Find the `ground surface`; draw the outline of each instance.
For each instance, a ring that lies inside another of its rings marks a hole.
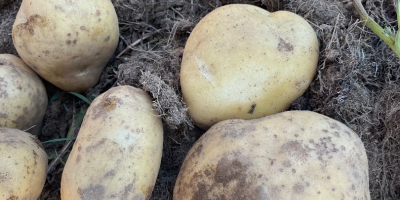
[[[164,149],[161,168],[151,199],[167,200],[172,198],[173,187],[182,162],[187,152],[203,131],[193,127],[182,100],[179,83],[180,61],[185,43],[191,30],[202,17],[216,7],[232,3],[246,3],[259,6],[270,11],[285,10],[294,12],[304,17],[315,28],[320,44],[320,55],[317,73],[309,89],[292,105],[291,109],[312,110],[329,116],[344,123],[358,133],[365,145],[369,161],[371,198],[375,199],[400,200],[400,74],[399,60],[391,50],[368,29],[363,27],[349,0],[188,0],[167,1],[163,0],[112,0],[119,16],[121,39],[115,55],[105,70],[98,85],[84,94],[90,99],[114,86],[128,84],[145,89],[154,99],[158,111],[163,117],[165,132]],[[74,115],[86,104],[76,96],[64,94],[49,106],[44,121],[42,133],[38,138],[42,141],[66,137],[69,131],[77,133],[79,128],[73,128],[80,115]],[[70,148],[63,148],[67,142],[44,143],[46,150],[50,157],[50,168],[47,181],[41,199],[59,199],[59,191],[61,175],[66,157]],[[12,25],[21,0],[0,0],[0,53],[11,53],[17,55],[12,43],[11,34]],[[380,25],[396,27],[396,14],[391,0],[363,0],[366,9]],[[50,84],[46,83],[49,98],[60,91]],[[55,162],[56,158],[61,155],[59,162]]]

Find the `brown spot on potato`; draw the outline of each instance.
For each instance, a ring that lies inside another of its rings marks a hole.
[[[292,44],[288,42],[281,38],[279,38],[279,41],[277,49],[280,52],[293,52],[294,48]]]
[[[108,42],[110,40],[110,36],[108,36],[103,40],[106,42]]]
[[[7,198],[6,200],[19,200],[19,198],[13,195],[13,196]]]
[[[0,172],[0,184],[5,182],[10,179],[12,179],[9,177],[9,173],[7,172]]]
[[[105,177],[110,177],[111,175],[111,177],[115,176],[116,172],[115,174],[115,170],[112,170],[108,171],[105,175]]]
[[[305,189],[304,185],[303,185],[300,183],[296,183],[293,187],[293,189],[294,193],[299,194],[303,193]]]
[[[289,141],[281,146],[280,153],[284,153],[288,155],[289,156],[293,157],[298,160],[302,161],[306,161],[309,155],[309,149],[306,148],[301,145],[303,144],[298,141]]]
[[[104,195],[105,191],[105,187],[101,185],[97,185],[93,186],[92,185],[87,188],[83,190],[80,188],[78,188],[78,193],[82,199],[83,200],[92,200],[105,199]]]
[[[33,14],[35,15],[30,16],[26,23],[18,24],[16,27],[16,35],[17,33],[20,37],[24,34],[27,34],[31,36],[33,36],[35,33],[35,29],[41,28],[42,29],[46,27],[50,24],[50,21],[45,17],[41,16],[37,14]]]
[[[106,98],[103,102],[103,109],[106,111],[110,111],[115,109],[117,100],[114,98]]]
[[[81,26],[80,29],[80,30],[84,31],[87,30],[85,26]]]
[[[80,162],[81,158],[80,154],[79,156],[78,154],[75,161],[76,161],[76,165],[77,164]]]
[[[291,164],[289,160],[285,160],[283,163],[283,166],[287,168],[291,167]]]
[[[243,165],[238,159],[230,160],[224,157],[218,163],[215,174],[214,179],[217,183],[221,183],[225,186],[230,182],[234,180],[237,180],[242,177],[245,170],[246,172],[247,167]]]
[[[331,128],[337,130],[341,130],[340,125],[336,122],[329,122],[328,120],[328,123],[330,127]]]

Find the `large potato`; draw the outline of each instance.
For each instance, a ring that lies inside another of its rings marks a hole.
[[[174,200],[192,200],[197,199],[206,200],[219,199],[242,200],[336,200],[348,199],[370,200],[367,157],[363,144],[358,136],[350,129],[341,123],[325,116],[309,111],[288,111],[258,119],[248,120],[233,119],[221,122],[211,127],[195,144],[189,152],[178,176],[174,190]]]
[[[63,172],[61,186],[61,200],[115,199],[123,199],[146,200],[150,198],[160,166],[163,141],[163,129],[161,121],[153,109],[151,100],[147,93],[139,89],[129,86],[118,86],[107,91],[95,99],[88,110],[76,141],[70,154]]]
[[[48,101],[45,88],[42,82],[35,72],[31,69],[19,58],[10,54],[0,54],[0,127],[4,127],[15,128],[29,132],[36,135],[39,133],[46,110]]]
[[[42,77],[65,91],[84,92],[89,88],[95,85],[98,81],[102,71],[115,51],[119,36],[118,19],[114,8],[110,0],[62,0],[47,0],[43,1],[23,0],[14,23],[12,33],[14,45],[18,53],[25,62]]]
[[[0,199],[5,200],[37,200],[41,193],[46,179],[47,161],[47,155],[42,146],[39,140],[38,140],[32,135],[17,129],[5,128],[0,128]]]
[[[281,11],[271,13],[255,6],[242,4],[231,4],[216,9],[208,14],[199,22],[191,33],[184,50],[181,69],[181,84],[184,100],[189,108],[189,114],[198,127],[205,129],[222,120],[235,118],[248,119],[253,119],[276,113],[287,109],[294,100],[303,94],[313,79],[316,70],[319,50],[317,37],[311,26],[301,17],[291,12]]]

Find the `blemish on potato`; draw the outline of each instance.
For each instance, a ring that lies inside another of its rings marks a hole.
[[[303,185],[300,183],[296,183],[293,187],[293,191],[297,194],[303,193],[305,189],[304,185]]]
[[[80,162],[81,158],[81,156],[79,155],[77,155],[75,162],[77,164]]]
[[[108,42],[110,40],[110,36],[108,36],[103,40],[106,42]]]
[[[36,14],[31,16],[30,16],[26,23],[18,24],[15,29],[17,34],[20,36],[21,36],[24,34],[28,34],[32,37],[35,33],[35,31],[33,31],[37,28],[43,28],[47,27],[50,23],[50,21],[46,18]]]
[[[309,150],[301,145],[303,144],[298,141],[289,141],[281,146],[280,151],[280,153],[284,153],[288,155],[289,156],[293,157],[298,160],[302,161],[306,161],[309,155]]]
[[[5,182],[10,179],[9,174],[8,172],[0,172],[0,184]]]
[[[10,196],[12,197],[9,197],[5,200],[19,200],[19,198],[15,196]]]
[[[233,180],[237,180],[239,178],[245,174],[242,174],[246,171],[247,167],[243,165],[238,159],[230,160],[226,158],[222,158],[218,163],[215,174],[214,179],[217,183],[221,183],[225,186],[230,182]]]
[[[285,160],[283,163],[283,166],[287,168],[288,168],[292,166],[289,160]]]
[[[80,188],[78,188],[78,193],[83,200],[93,200],[104,199],[105,187],[101,185],[97,185],[93,186],[92,185],[87,188],[83,190]]]
[[[279,38],[279,41],[277,49],[280,52],[293,52],[294,48],[292,44],[288,42],[281,38]]]
[[[115,174],[115,170],[111,170],[109,171],[103,176],[108,177],[113,176],[111,177],[115,176],[116,172]],[[132,187],[132,186],[131,185],[131,187]]]

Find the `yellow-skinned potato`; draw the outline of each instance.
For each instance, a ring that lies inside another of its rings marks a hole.
[[[38,140],[31,134],[17,129],[5,128],[0,128],[0,199],[5,200],[37,200],[41,193],[46,179],[47,161],[47,155],[42,146],[40,141]]]
[[[264,117],[259,119],[247,120],[236,119],[223,121],[213,126],[199,139],[188,153],[182,166],[175,185],[173,199],[182,200],[199,199],[204,200],[221,199],[240,200],[336,200],[349,199],[366,200],[370,199],[368,179],[368,163],[365,149],[359,137],[350,129],[341,123],[318,113],[307,111],[287,111],[282,113]]]
[[[184,50],[181,68],[181,84],[184,100],[189,108],[189,114],[198,127],[205,129],[218,122],[227,119],[239,118],[244,119],[254,119],[286,110],[295,99],[302,95],[309,85],[314,77],[317,65],[319,49],[317,37],[311,26],[301,17],[293,13],[285,11],[279,11],[272,13],[252,5],[238,4],[231,4],[216,9],[208,14],[199,22],[191,33]]]
[[[119,37],[118,19],[114,8],[110,0],[77,0],[71,1],[49,0],[41,1],[27,0],[23,0],[15,21],[12,32],[14,45],[18,53],[28,66],[34,70],[42,77],[56,86],[66,91],[83,92],[97,83],[102,71],[113,54],[116,48]]]
[[[119,86],[109,90],[96,98],[88,109],[78,136],[73,148],[70,154],[63,172],[61,184],[61,200],[114,199],[125,199],[146,200],[150,198],[160,166],[163,141],[163,129],[161,119],[157,117],[152,105],[152,101],[148,94],[142,90],[129,86]]]
[[[48,102],[45,88],[42,82],[36,73],[31,69],[19,58],[10,54],[0,54],[0,127],[4,127],[15,128],[29,132],[35,135],[39,134],[43,118],[45,114]]]

